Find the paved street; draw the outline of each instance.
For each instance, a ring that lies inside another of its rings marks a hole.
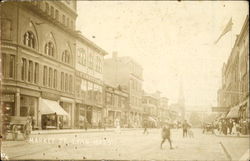
[[[172,138],[175,149],[171,150],[170,151],[168,142],[165,142],[162,151],[160,148],[161,137],[160,133],[160,129],[150,129],[150,133],[147,135],[143,135],[141,130],[120,131],[122,133],[108,132],[82,133],[72,134],[54,134],[32,135],[29,142],[20,141],[16,142],[11,141],[3,142],[3,152],[7,155],[9,159],[36,159],[40,158],[45,159],[116,159],[135,159],[139,160],[144,159],[144,160],[155,159],[178,160],[186,159],[187,160],[229,160],[220,143],[221,140],[226,138],[216,136],[209,134],[203,135],[200,130],[196,129],[194,130],[195,138],[187,138],[183,139],[181,135],[181,130],[172,130]],[[246,137],[241,139],[247,139]]]

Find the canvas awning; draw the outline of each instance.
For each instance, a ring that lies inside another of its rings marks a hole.
[[[46,99],[41,99],[40,106],[40,110],[41,114],[54,114],[68,116],[68,113],[60,106],[58,102]]]
[[[228,114],[226,118],[238,118],[239,116],[239,110],[240,106],[239,105],[237,106],[232,107]]]

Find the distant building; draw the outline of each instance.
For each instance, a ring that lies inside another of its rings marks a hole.
[[[144,111],[144,118],[142,119],[148,119],[146,118],[151,117],[155,119],[159,122],[165,121],[171,118],[169,118],[168,100],[166,97],[161,97],[159,91],[157,91],[153,93],[144,92],[143,95],[142,104]]]
[[[115,121],[117,118],[120,122],[121,127],[128,127],[129,122],[128,109],[129,111],[128,105],[128,101],[129,95],[127,91],[120,86],[116,87],[111,86],[106,84],[104,90],[105,91],[104,95],[105,101],[104,106],[105,110],[104,119],[105,117],[106,126],[110,127],[114,127],[115,125]]]
[[[142,117],[143,111],[141,101],[142,103],[142,94],[143,72],[143,68],[136,62],[131,58],[129,57],[119,57],[118,58],[117,53],[113,53],[112,58],[106,59],[104,61],[104,79],[105,83],[115,85],[113,86],[117,86],[119,85],[123,87],[128,90],[129,96],[129,110],[126,115],[130,116],[129,117],[130,122],[131,126],[135,126],[136,127],[141,126]]]

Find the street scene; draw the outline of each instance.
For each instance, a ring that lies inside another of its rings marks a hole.
[[[249,161],[250,157],[249,74],[249,10],[247,1],[118,1],[36,0],[22,1],[5,1],[0,4],[1,10],[1,29],[0,82],[1,122],[0,126],[1,138],[1,160],[172,160]]]

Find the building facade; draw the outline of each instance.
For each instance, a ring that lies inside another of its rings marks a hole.
[[[227,110],[224,112],[228,112],[231,110],[236,111],[235,114],[231,114],[227,117],[232,117],[241,119],[246,120],[249,116],[249,21],[249,17],[247,16],[244,23],[239,35],[238,34],[227,62],[223,64],[222,73],[222,84],[220,88],[217,93],[217,101],[219,107],[223,107]]]
[[[85,118],[91,127],[97,127],[99,121],[102,121],[103,111],[103,90],[104,92],[103,85],[103,65],[104,57],[108,53],[102,49],[86,38],[78,32],[76,40],[76,44],[75,75],[75,87],[76,109],[75,114],[76,127],[80,127],[83,120]]]
[[[105,115],[105,120],[106,126],[110,127],[114,127],[116,126],[115,123],[116,119],[118,119],[121,127],[128,127],[128,99],[129,95],[127,91],[123,89],[122,88],[121,86],[115,87],[106,84],[105,87],[105,91],[104,96],[105,100],[105,104],[104,109],[105,107],[105,112],[104,117]]]
[[[143,74],[142,76],[143,71],[142,67],[131,58],[129,57],[119,57],[118,58],[117,53],[113,53],[113,54],[112,58],[106,59],[104,61],[104,77],[105,83],[110,84],[117,86],[119,85],[129,91],[129,111],[127,115],[129,116],[129,123],[131,127],[140,127],[142,122],[143,109],[142,106],[142,92]]]
[[[35,127],[41,128],[44,121],[42,115],[47,115],[49,109],[52,104],[56,106],[51,112],[57,113],[62,116],[48,116],[46,122],[47,126],[57,126],[56,121],[61,119],[61,124],[66,128],[72,128],[74,124],[74,80],[74,73],[75,49],[74,45],[75,41],[74,35],[75,25],[75,21],[77,17],[76,10],[76,1],[28,1],[26,2],[6,2],[2,4],[1,11],[1,47],[2,69],[3,81],[2,86],[3,106],[6,113],[11,116],[32,116],[35,122]],[[65,112],[60,112],[60,110]]]

